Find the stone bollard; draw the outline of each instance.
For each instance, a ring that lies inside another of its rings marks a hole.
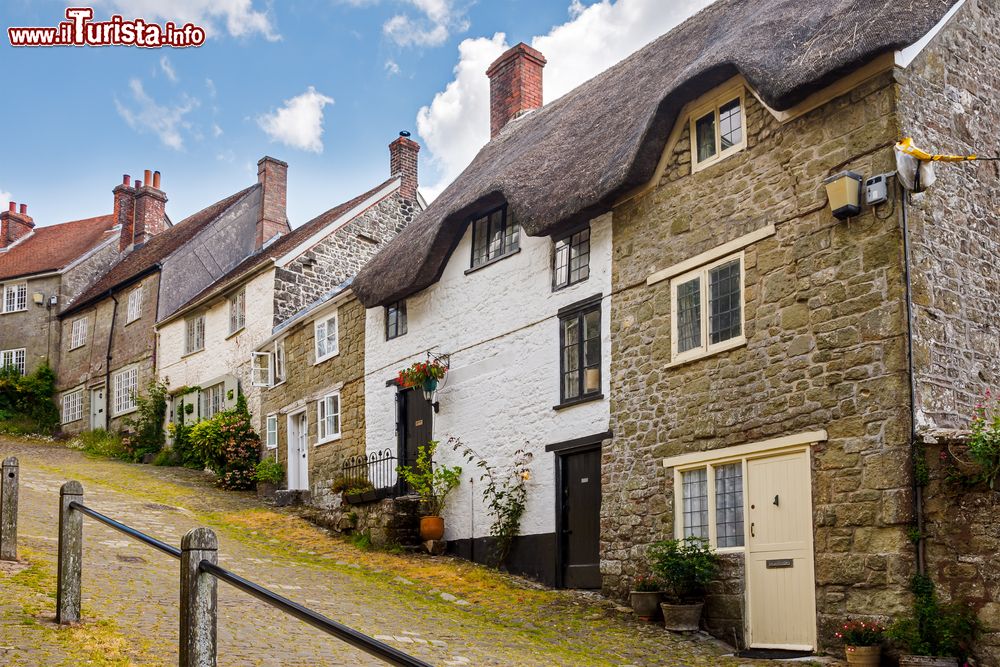
[[[218,541],[212,529],[201,527],[190,530],[183,538],[181,544],[180,587],[179,667],[216,667],[217,607],[217,582],[215,576],[200,571],[200,563],[204,560],[216,565],[218,554]]]
[[[2,479],[0,479],[0,560],[15,561],[17,557],[17,526],[19,463],[15,457],[9,457],[2,462]]]
[[[78,481],[70,481],[61,486],[59,520],[57,590],[57,608],[56,619],[58,624],[67,624],[80,622],[83,532],[83,515],[69,506],[71,502],[83,503],[83,487]]]

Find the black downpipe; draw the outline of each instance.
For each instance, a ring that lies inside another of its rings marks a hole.
[[[110,402],[112,398],[111,385],[111,364],[112,356],[111,351],[119,302],[111,290],[109,290],[108,295],[114,303],[108,338],[106,353],[105,386],[104,394],[105,402],[105,430],[110,430],[110,415],[111,409]]]

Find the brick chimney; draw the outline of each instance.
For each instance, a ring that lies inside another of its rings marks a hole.
[[[160,190],[160,171],[153,172],[145,170],[143,183],[136,183],[135,193],[132,238],[133,245],[137,246],[146,243],[155,235],[163,231],[167,228],[165,205],[167,198],[164,192]]]
[[[4,248],[30,233],[35,226],[32,218],[27,215],[27,205],[22,203],[18,213],[17,204],[11,200],[8,210],[0,213],[0,248]]]
[[[265,155],[258,163],[258,181],[261,185],[263,190],[260,215],[256,227],[256,248],[260,248],[269,240],[280,233],[285,234],[291,231],[287,218],[286,208],[287,192],[287,163]]]
[[[114,201],[114,210],[113,214],[115,222],[120,228],[119,251],[123,252],[131,245],[133,236],[133,228],[136,190],[131,185],[131,176],[126,174],[122,179],[122,183],[113,189]]]
[[[400,132],[400,137],[389,145],[390,159],[390,176],[400,175],[402,179],[400,193],[406,200],[416,201],[418,184],[418,153],[421,145],[409,138],[410,132]]]
[[[511,48],[497,59],[489,68],[486,73],[490,80],[490,116],[491,138],[496,136],[509,121],[528,111],[540,108],[543,102],[542,70],[547,61],[540,52],[522,42]]]

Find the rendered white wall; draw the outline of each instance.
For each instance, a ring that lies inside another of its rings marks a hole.
[[[507,465],[517,449],[525,447],[533,453],[528,503],[521,527],[523,536],[555,531],[555,454],[545,452],[545,445],[606,431],[609,425],[611,213],[591,221],[590,279],[559,291],[552,291],[551,258],[552,240],[520,235],[521,252],[467,275],[471,254],[471,230],[466,232],[437,283],[407,300],[408,333],[388,342],[384,336],[384,308],[367,310],[366,333],[366,398],[367,450],[396,449],[395,387],[384,386],[402,368],[425,358],[427,349],[451,355],[451,370],[438,393],[440,412],[433,419],[434,438],[442,442],[435,460],[446,465],[464,465],[463,482],[449,499],[446,515],[446,540],[488,536],[491,522],[482,500],[482,487],[478,472],[443,443],[454,435],[496,464]],[[602,294],[602,391],[605,398],[556,411],[552,407],[559,403],[559,309],[597,294]]]

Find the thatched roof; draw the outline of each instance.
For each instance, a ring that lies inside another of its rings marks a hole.
[[[423,289],[436,281],[466,228],[470,214],[505,200],[527,235],[549,236],[610,209],[612,200],[650,179],[680,109],[690,100],[740,72],[772,109],[784,110],[880,54],[912,44],[932,29],[957,0],[719,0],[681,25],[559,99],[509,125],[479,152],[471,164],[430,206],[359,273],[352,288],[366,307],[388,303]]]

